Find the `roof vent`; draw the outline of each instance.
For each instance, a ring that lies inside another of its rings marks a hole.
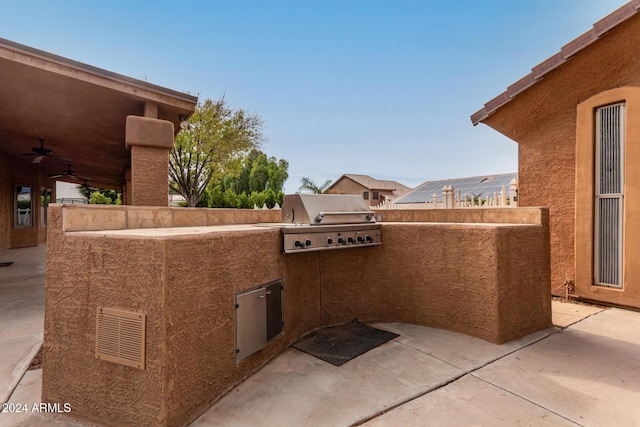
[[[141,369],[145,369],[145,346],[146,324],[146,314],[118,310],[107,308],[98,307],[96,321],[96,346],[95,354],[96,358]]]

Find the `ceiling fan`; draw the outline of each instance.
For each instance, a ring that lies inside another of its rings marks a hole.
[[[68,168],[61,173],[59,174],[50,175],[49,178],[54,179],[60,178],[63,177],[68,177],[72,179],[77,180],[77,173],[73,170],[71,169],[71,165],[68,165]]]
[[[92,179],[93,178],[84,177],[80,177],[76,174],[78,173],[72,169],[70,164],[69,164],[67,169],[62,172],[63,173],[51,175],[50,174],[49,178],[54,179],[63,178],[67,178],[73,180],[82,180],[86,182],[87,181]]]
[[[40,147],[32,147],[32,153],[25,153],[21,155],[26,156],[31,156],[36,155],[31,163],[38,164],[46,157],[50,158],[58,162],[63,163],[70,164],[71,160],[59,157],[53,155],[53,151],[50,149],[44,146],[46,140],[39,137]]]

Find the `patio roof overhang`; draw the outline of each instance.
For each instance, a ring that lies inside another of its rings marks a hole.
[[[197,97],[124,76],[0,38],[0,154],[6,155],[14,165],[30,164],[35,156],[22,156],[40,145],[39,138],[46,140],[45,147],[51,149],[54,156],[71,160],[72,169],[80,176],[91,177],[90,184],[119,189],[123,182],[124,168],[130,165],[130,153],[125,147],[125,125],[127,115],[145,115],[145,108],[152,111],[157,110],[157,118],[173,122],[175,131],[179,131],[179,115],[190,116],[195,109]],[[39,164],[40,170],[48,175],[62,172],[68,165],[46,157]]]

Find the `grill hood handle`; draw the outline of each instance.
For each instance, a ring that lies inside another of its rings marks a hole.
[[[358,211],[354,211],[348,212],[350,211],[334,212],[323,212],[325,211],[321,212],[316,216],[315,221],[319,223],[323,220],[325,216],[338,215],[355,215],[362,216],[362,215],[366,216],[366,220],[369,221],[373,218],[373,213]]]

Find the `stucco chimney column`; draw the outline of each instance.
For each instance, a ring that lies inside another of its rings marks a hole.
[[[125,145],[131,152],[131,180],[130,191],[127,197],[133,206],[168,206],[168,157],[174,141],[174,128],[171,122],[152,118],[137,116],[127,116],[126,122]]]

